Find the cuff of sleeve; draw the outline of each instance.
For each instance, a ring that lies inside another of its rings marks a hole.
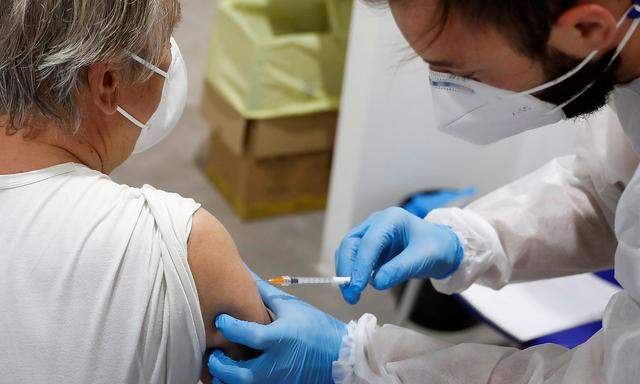
[[[453,274],[444,279],[432,279],[433,286],[441,293],[450,294],[462,292],[476,282],[498,290],[509,282],[513,268],[500,242],[497,232],[487,221],[477,214],[470,210],[464,210],[457,208],[436,209],[427,216],[426,220],[435,224],[446,225],[458,236],[463,250],[463,257],[459,267]]]
[[[343,338],[339,353],[339,357],[337,361],[333,362],[332,369],[332,375],[335,384],[347,384],[353,382],[355,361],[354,344],[354,334],[358,324],[352,320],[347,326],[347,332]]]
[[[380,372],[380,367],[371,367],[369,362],[370,358],[367,352],[367,347],[373,335],[377,328],[377,318],[371,314],[364,314],[357,322],[351,321],[347,327],[347,332],[343,339],[339,354],[338,360],[333,363],[332,370],[333,379],[335,384],[353,384],[376,383],[382,383],[380,373],[376,374],[375,371]]]

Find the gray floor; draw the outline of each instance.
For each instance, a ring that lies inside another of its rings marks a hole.
[[[288,273],[293,274],[312,274],[319,256],[324,216],[322,212],[289,216],[252,222],[241,222],[200,169],[207,152],[209,128],[198,112],[209,37],[216,1],[208,0],[189,0],[183,2],[183,21],[176,33],[176,37],[188,66],[190,79],[190,95],[187,110],[178,128],[156,148],[146,153],[135,156],[113,174],[114,180],[134,186],[148,184],[195,199],[220,220],[233,236],[246,263],[260,275],[271,276]],[[358,306],[351,306],[342,300],[337,289],[330,287],[316,288],[297,288],[293,293],[345,321],[357,318],[364,312],[375,313],[382,322],[393,322],[395,313],[394,303],[389,293],[369,291]],[[499,337],[485,328],[479,328],[464,333],[441,335],[452,341],[502,341]]]

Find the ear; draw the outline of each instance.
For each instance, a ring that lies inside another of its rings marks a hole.
[[[122,77],[120,72],[115,67],[108,63],[99,62],[92,65],[88,70],[88,84],[92,99],[95,105],[106,114],[111,115],[116,113],[119,99],[119,89],[122,84]]]
[[[616,40],[617,32],[616,26],[617,22],[611,11],[599,4],[590,3],[578,5],[573,7],[560,16],[553,26],[550,41],[550,45],[564,53],[577,58],[583,58],[587,56],[592,52],[596,50],[604,51],[612,47]]]

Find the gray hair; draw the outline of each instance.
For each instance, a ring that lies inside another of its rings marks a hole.
[[[74,132],[79,126],[81,120],[76,99],[86,81],[86,69],[96,62],[111,62],[121,66],[126,82],[144,81],[152,75],[143,65],[137,65],[127,57],[127,52],[133,52],[153,63],[160,63],[164,45],[171,34],[180,12],[179,0],[0,0],[0,116],[8,115],[8,132],[13,132],[29,126],[31,121],[43,119],[56,121],[63,128]]]

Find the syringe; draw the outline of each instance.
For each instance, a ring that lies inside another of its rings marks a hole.
[[[348,284],[352,281],[350,277],[299,277],[285,276],[281,276],[267,280],[270,284],[284,287],[302,285],[313,285],[330,284],[341,285]]]

